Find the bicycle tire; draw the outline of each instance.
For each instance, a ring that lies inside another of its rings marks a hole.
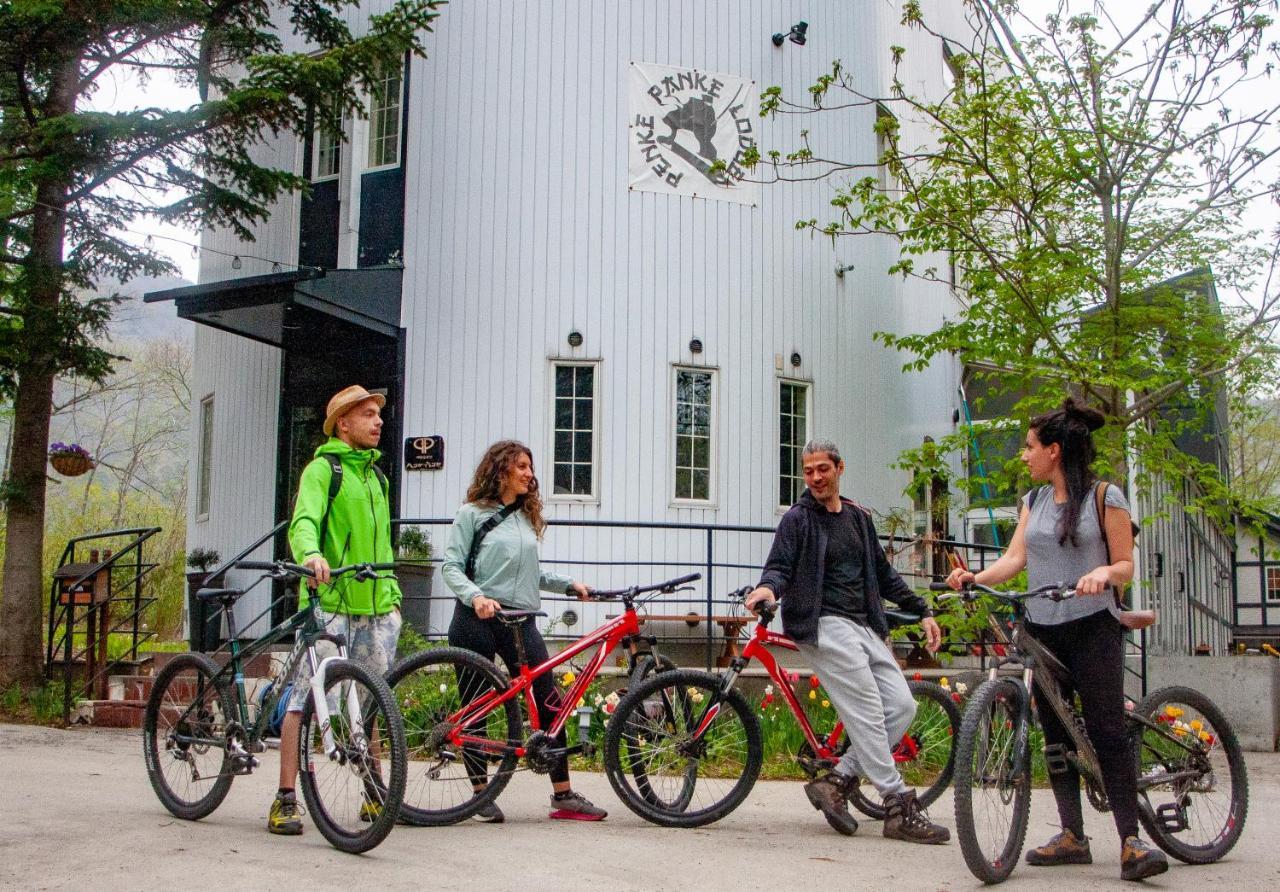
[[[644,681],[656,672],[666,672],[675,670],[679,667],[667,656],[657,653],[638,654],[629,677],[627,690],[637,687]]]
[[[463,821],[497,798],[508,783],[519,759],[513,749],[523,738],[523,723],[518,698],[512,698],[479,716],[468,726],[474,733],[477,721],[484,721],[483,735],[511,743],[512,749],[496,760],[481,753],[486,778],[482,790],[477,794],[467,767],[466,751],[447,739],[446,720],[465,703],[490,691],[505,691],[509,686],[508,678],[493,662],[467,649],[445,647],[426,650],[397,663],[387,677],[404,719],[409,756],[410,772],[400,816],[405,822],[419,826],[441,826]],[[466,693],[459,688],[460,678],[468,685]],[[479,767],[473,754],[472,768]]]
[[[900,771],[912,779],[913,764],[930,782],[926,785],[915,784],[918,802],[926,808],[938,799],[951,783],[955,765],[955,743],[961,723],[960,711],[949,692],[934,682],[910,680],[908,686],[917,704],[916,714],[904,736],[913,738],[913,744],[920,748],[914,760],[897,763]],[[861,784],[850,791],[849,802],[861,812],[874,820],[883,820],[887,814],[881,796],[866,779],[862,777]],[[847,747],[848,737],[847,730],[843,741]]]
[[[220,668],[213,660],[202,654],[181,654],[164,667],[156,678],[144,713],[143,736],[144,759],[151,784],[162,804],[175,816],[187,820],[196,820],[211,814],[225,799],[234,778],[227,749],[226,731],[229,723],[235,720],[234,702],[227,684],[213,680]],[[211,743],[200,744],[175,738],[197,735]],[[185,793],[181,782],[186,774],[191,774]],[[198,788],[199,795],[191,795]]]
[[[607,776],[617,795],[634,813],[651,822],[665,827],[699,827],[727,816],[743,801],[756,781],[764,756],[759,722],[743,696],[736,690],[723,691],[720,677],[703,671],[686,669],[657,673],[626,694],[606,727],[604,762]],[[691,734],[711,708],[717,707],[707,731],[694,742]]]
[[[390,688],[384,679],[361,664],[350,660],[334,660],[325,667],[324,691],[330,712],[330,731],[338,751],[337,758],[331,758],[323,751],[323,730],[316,721],[315,695],[308,696],[302,713],[299,743],[300,782],[307,806],[319,831],[335,848],[348,853],[365,853],[380,844],[395,826],[403,798],[408,767],[403,724]],[[350,713],[352,696],[358,704],[359,722],[353,722]]]
[[[1248,779],[1243,753],[1234,730],[1219,708],[1205,695],[1191,688],[1172,686],[1153,691],[1139,703],[1134,712],[1153,721],[1168,714],[1168,707],[1189,708],[1200,715],[1182,722],[1182,715],[1170,717],[1169,724],[1177,731],[1176,721],[1186,727],[1181,736],[1208,734],[1213,741],[1202,761],[1176,746],[1159,747],[1162,736],[1128,716],[1134,735],[1134,754],[1139,780],[1152,779],[1157,771],[1192,768],[1208,773],[1210,789],[1193,789],[1203,783],[1203,776],[1167,786],[1167,790],[1188,825],[1182,832],[1169,829],[1157,819],[1152,793],[1156,787],[1138,793],[1139,819],[1156,844],[1168,854],[1186,863],[1205,864],[1218,861],[1232,849],[1243,832],[1248,809]],[[1210,795],[1219,792],[1224,768],[1231,785],[1225,800],[1215,799],[1212,807],[1201,809],[1196,806]],[[1197,844],[1178,834],[1202,828],[1206,841]]]
[[[994,679],[984,683],[977,689],[965,711],[955,749],[955,814],[957,835],[965,861],[973,875],[988,885],[1003,882],[1016,866],[1024,843],[1029,818],[1031,770],[1029,735],[1021,728],[1026,712],[1026,691],[1021,685],[1009,679]],[[992,818],[996,802],[1007,807],[1007,816],[996,826],[978,825],[978,818]],[[1023,770],[1011,772],[1020,738]],[[975,802],[975,792],[981,794]]]

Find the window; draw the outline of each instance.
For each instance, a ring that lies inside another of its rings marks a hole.
[[[314,131],[314,156],[312,166],[312,181],[317,182],[336,178],[339,174],[341,166],[342,130],[332,130],[318,123]]]
[[[1266,567],[1266,598],[1267,602],[1280,602],[1280,567]]]
[[[960,51],[944,40],[942,46],[943,67],[942,72],[944,84],[949,93],[953,91],[958,94],[963,94],[965,90],[964,79],[964,66]]]
[[[675,429],[675,500],[711,501],[711,462],[713,433],[712,424],[713,373],[706,370],[676,369]]]
[[[373,91],[369,119],[369,146],[367,167],[371,169],[398,165],[400,158],[400,137],[402,94],[402,67],[398,66],[385,71],[379,79]]]
[[[201,400],[199,422],[200,441],[199,445],[196,511],[198,520],[207,520],[210,513],[211,497],[211,479],[213,460],[214,397],[210,395]]]
[[[889,152],[898,128],[898,123],[895,115],[882,105],[877,104],[876,108],[875,131],[879,184],[882,190],[888,191],[897,188],[897,182],[885,162],[885,157]]]
[[[779,506],[789,506],[794,504],[804,490],[802,463],[802,449],[808,438],[809,412],[809,384],[785,380],[780,382],[779,399]]]
[[[595,494],[595,433],[598,428],[596,391],[597,369],[595,364],[569,364],[557,363],[554,367],[554,389],[553,495],[592,498]]]

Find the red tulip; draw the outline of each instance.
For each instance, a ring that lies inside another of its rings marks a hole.
[[[810,683],[811,687],[817,689],[820,685],[820,681],[816,675],[812,675],[810,678]]]

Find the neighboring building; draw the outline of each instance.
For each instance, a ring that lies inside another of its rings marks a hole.
[[[190,543],[232,554],[288,514],[298,473],[316,444],[328,395],[352,382],[386,390],[385,464],[402,517],[451,517],[483,449],[496,438],[517,437],[533,447],[551,518],[771,526],[800,490],[798,448],[811,436],[831,437],[846,450],[846,490],[879,510],[908,505],[906,473],[888,467],[901,450],[952,430],[959,369],[944,361],[923,373],[903,373],[901,356],[873,341],[874,331],[929,331],[957,306],[947,288],[886,276],[896,252],[888,239],[823,239],[796,232],[796,219],[825,215],[831,181],[762,185],[736,180],[735,152],[753,143],[786,150],[799,144],[802,127],[823,157],[877,164],[876,108],[763,121],[756,112],[760,91],[774,83],[796,98],[838,59],[868,95],[890,94],[892,44],[906,47],[904,81],[941,97],[951,74],[938,38],[901,26],[898,3],[805,3],[804,45],[769,38],[798,24],[797,5],[776,0],[602,3],[467,1],[446,6],[428,43],[429,57],[388,73],[366,119],[349,121],[345,133],[273,141],[261,159],[300,171],[314,182],[309,198],[286,197],[248,244],[223,231],[205,233],[199,286],[151,295],[197,322]],[[706,536],[581,529],[548,535],[547,555],[577,561],[696,561]],[[404,470],[405,439],[443,438],[442,470]],[[768,539],[747,536],[716,558],[760,563]],[[665,568],[582,571],[600,584],[659,577]],[[923,5],[930,22],[961,28],[962,4],[931,0]],[[350,13],[357,31],[387,4],[368,3]],[[256,616],[266,601],[246,599],[243,618]],[[713,155],[729,165],[728,176],[709,167]]]

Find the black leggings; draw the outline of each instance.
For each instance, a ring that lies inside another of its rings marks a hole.
[[[1121,839],[1138,834],[1136,795],[1136,768],[1126,727],[1124,690],[1124,629],[1109,611],[1100,612],[1059,625],[1027,625],[1032,635],[1047,647],[1068,669],[1069,679],[1061,688],[1069,703],[1073,692],[1079,694],[1086,731],[1098,755],[1105,789]],[[1083,837],[1083,824],[1079,773],[1069,764],[1066,772],[1050,775],[1062,826]],[[1044,703],[1038,712],[1047,745],[1062,744],[1073,751],[1074,744],[1054,711]]]
[[[532,617],[514,627],[510,627],[495,619],[481,620],[470,606],[457,601],[448,633],[449,645],[473,651],[490,660],[500,655],[512,679],[519,675],[519,661],[514,635],[517,631],[522,637],[526,657],[531,668],[546,661],[550,655]],[[547,672],[534,679],[532,687],[541,727],[545,730],[554,720],[562,699],[556,691],[552,673]],[[563,783],[569,780],[567,757],[561,757],[549,772],[552,783]],[[471,776],[477,779],[483,777],[483,762],[473,766],[470,759],[466,759]],[[566,736],[563,728],[556,739],[561,747],[566,746]],[[460,689],[467,690],[471,685],[467,680],[459,678]]]

